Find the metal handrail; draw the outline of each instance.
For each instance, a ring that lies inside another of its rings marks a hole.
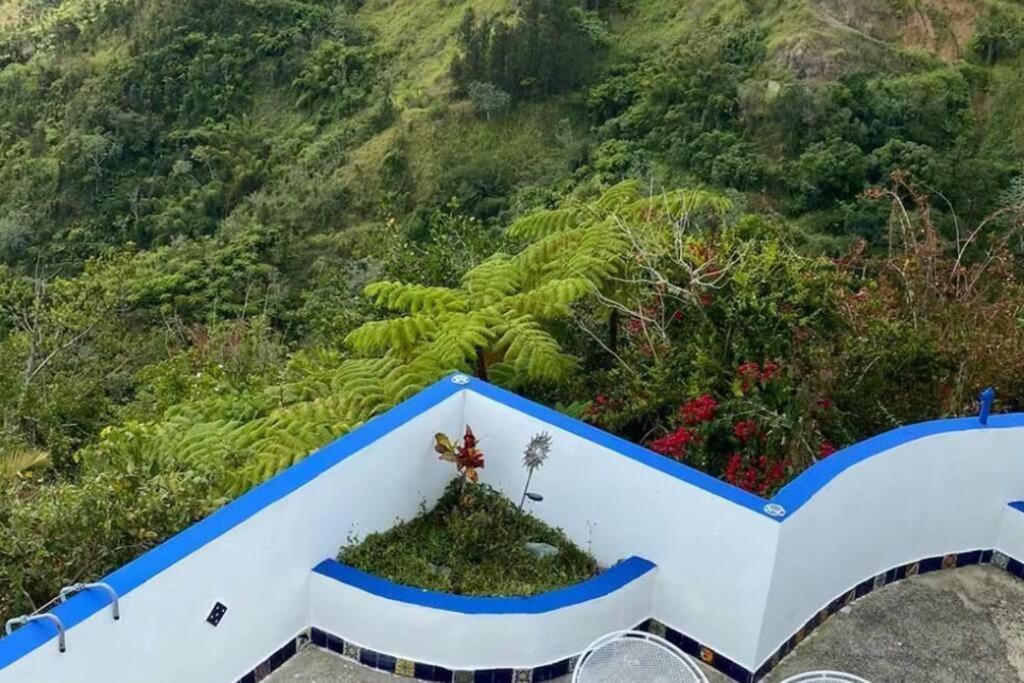
[[[65,630],[62,622],[57,616],[51,613],[45,613],[34,615],[25,615],[15,618],[7,620],[5,627],[6,635],[12,635],[15,626],[23,626],[28,623],[33,621],[44,620],[51,621],[56,626],[58,633],[58,642],[59,650],[62,654],[66,651],[65,638]]]
[[[77,583],[61,588],[59,596],[60,602],[65,602],[69,596],[84,590],[95,589],[99,589],[105,591],[111,599],[113,618],[118,621],[120,617],[119,604],[119,598],[117,592],[109,584],[101,582],[93,583]]]

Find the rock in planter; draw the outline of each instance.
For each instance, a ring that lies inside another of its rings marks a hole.
[[[430,563],[429,566],[433,573],[445,577],[450,576],[452,572],[452,568],[445,566],[440,566]]]
[[[544,558],[556,556],[560,552],[558,548],[549,544],[541,542],[527,542],[523,546],[535,556],[539,558]]]

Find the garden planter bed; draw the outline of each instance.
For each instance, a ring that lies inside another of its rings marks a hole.
[[[518,507],[491,487],[481,484],[470,486],[464,494],[461,479],[452,482],[434,508],[385,532],[370,535],[360,543],[344,548],[337,559],[344,564],[399,584],[459,595],[484,596],[529,596],[565,587],[593,578],[597,572],[596,561],[576,546],[559,530],[553,529]]]

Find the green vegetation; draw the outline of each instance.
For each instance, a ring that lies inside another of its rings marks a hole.
[[[61,585],[103,574],[454,369],[475,373],[765,496],[835,448],[907,422],[974,412],[979,389],[995,386],[999,410],[1024,410],[1024,8],[1002,0],[824,3],[807,0],[449,0],[0,0],[0,514],[0,615],[28,612],[52,598]]]
[[[461,595],[488,596],[527,596],[571,585],[590,578],[598,572],[594,560],[570,542],[561,531],[550,528],[531,515],[520,511],[512,502],[485,484],[472,485],[468,503],[464,501],[460,481],[452,482],[434,508],[385,532],[371,534],[356,544],[343,548],[338,559],[343,563],[401,584]],[[543,543],[557,548],[558,554],[539,558],[527,548],[526,543]]]

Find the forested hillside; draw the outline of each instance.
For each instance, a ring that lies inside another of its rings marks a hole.
[[[476,373],[764,496],[841,446],[904,423],[976,411],[979,389],[996,387],[999,411],[1024,408],[1024,4],[1003,0],[0,0],[0,614],[30,612],[72,581],[96,578],[453,369]]]

